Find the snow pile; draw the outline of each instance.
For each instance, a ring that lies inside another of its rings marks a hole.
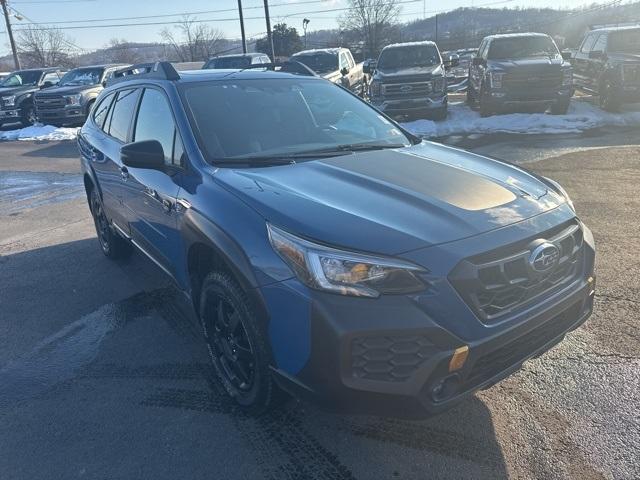
[[[35,124],[35,125],[20,129],[5,131],[0,131],[0,141],[20,140],[25,141],[58,140],[74,140],[77,136],[79,128],[71,128],[57,127],[49,125]]]
[[[426,120],[419,120],[403,123],[405,128],[415,134],[425,137],[442,137],[454,135],[503,133],[538,134],[556,134],[577,133],[604,126],[640,126],[640,111],[631,111],[620,113],[608,113],[593,105],[586,102],[573,101],[567,115],[555,115],[539,113],[517,113],[491,116],[486,118],[481,118],[478,112],[472,110],[463,103],[450,104],[449,115],[445,121],[437,122]]]

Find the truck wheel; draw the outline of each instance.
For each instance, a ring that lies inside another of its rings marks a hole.
[[[131,252],[131,245],[119,235],[114,232],[105,214],[100,197],[96,189],[92,188],[90,196],[90,200],[91,212],[93,217],[97,235],[102,251],[107,258],[114,260],[125,258],[129,256]]]
[[[565,99],[567,100],[562,100],[555,103],[551,106],[551,113],[554,115],[566,115],[570,105],[570,99]]]
[[[37,122],[37,118],[35,109],[32,103],[27,105],[23,106],[22,110],[21,121],[22,126],[25,127],[31,126]]]
[[[467,88],[466,99],[466,104],[473,108],[476,106],[476,101],[475,94],[473,89],[470,84]]]
[[[600,89],[599,103],[601,108],[609,112],[615,112],[619,111],[620,107],[620,102],[616,96],[614,87],[611,85],[610,81],[606,80],[603,84]]]
[[[276,384],[270,371],[271,357],[266,334],[260,327],[258,320],[244,291],[228,273],[215,271],[205,277],[201,292],[199,313],[211,362],[216,373],[228,394],[244,409],[253,414],[260,414],[276,406],[285,396]]]

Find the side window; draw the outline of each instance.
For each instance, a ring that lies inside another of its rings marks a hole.
[[[479,57],[485,59],[486,61],[487,57],[490,43],[489,41],[485,41],[483,45],[481,47],[478,54]]]
[[[345,53],[340,53],[340,69],[347,68],[349,68],[349,64]]]
[[[54,85],[58,83],[59,81],[59,77],[57,73],[56,72],[46,73],[43,79],[43,83],[45,82],[49,82]]]
[[[350,68],[356,67],[355,66],[355,61],[353,58],[352,54],[350,52],[346,54],[349,67]]]
[[[607,34],[604,34],[604,33],[599,36],[597,40],[594,44],[592,48],[592,51],[597,51],[604,52],[606,51],[607,41]]]
[[[93,113],[94,111],[93,118],[96,123],[102,130],[109,110],[109,108],[113,100],[114,94],[112,93],[103,98],[98,105],[94,108]]]
[[[155,140],[159,141],[163,148],[165,156],[165,163],[168,165],[181,165],[182,152],[182,144],[176,130],[172,112],[169,104],[164,94],[156,89],[147,88],[144,91],[137,118],[134,136],[134,141]]]
[[[266,56],[262,56],[262,63],[267,64],[271,63],[270,58]]]
[[[581,54],[582,53],[589,53],[591,50],[596,40],[596,35],[592,34],[589,34],[585,39],[580,49]]]
[[[139,90],[125,90],[119,91],[116,99],[115,99],[109,124],[109,134],[115,138],[121,140],[122,142],[126,142],[131,121],[139,94]]]

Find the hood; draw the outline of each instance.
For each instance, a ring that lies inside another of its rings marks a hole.
[[[256,210],[268,221],[281,228],[316,241],[344,248],[392,255],[472,236],[521,221],[550,210],[565,202],[563,198],[536,177],[514,166],[445,146],[425,142],[420,145],[401,149],[365,152],[283,166],[246,169],[219,168],[215,177]]]
[[[427,80],[431,78],[434,74],[438,74],[442,75],[444,72],[440,65],[434,65],[432,66],[422,66],[406,68],[390,69],[380,70],[382,69],[377,69],[375,75],[376,79],[383,81],[394,81],[400,78],[407,77],[421,77]]]
[[[540,56],[525,58],[514,60],[489,60],[490,65],[495,68],[505,70],[517,69],[523,72],[529,70],[532,72],[539,72],[549,69],[553,70],[558,68],[565,64],[565,60],[559,55],[551,57],[540,57]]]
[[[0,87],[0,96],[11,95],[15,95],[32,91],[39,89],[35,86],[18,86],[16,87]]]
[[[44,89],[39,91],[37,95],[69,95],[73,94],[82,93],[102,86],[99,84],[95,85],[84,85],[62,86],[56,86]]]

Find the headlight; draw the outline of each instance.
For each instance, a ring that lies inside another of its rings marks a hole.
[[[565,86],[571,86],[573,82],[573,78],[572,71],[571,69],[567,69],[563,71],[563,78],[562,85]]]
[[[274,249],[293,270],[300,281],[312,288],[350,296],[378,297],[382,294],[403,294],[424,290],[427,286],[415,275],[425,270],[411,263],[399,260],[354,253],[339,250],[310,242],[267,224],[269,239]]]
[[[375,80],[371,82],[370,87],[370,96],[373,97],[377,97],[381,95],[381,82]]]
[[[445,81],[444,77],[437,77],[433,79],[433,91],[436,92],[441,92],[444,90],[445,86]]]
[[[76,94],[74,95],[70,95],[64,96],[67,105],[75,106],[79,106],[81,101],[82,95],[80,94]]]
[[[503,76],[504,78],[504,72],[489,72],[489,79],[491,88],[498,89],[502,88]]]
[[[2,98],[2,102],[4,106],[10,107],[15,106],[16,95],[12,95],[10,96],[3,96]]]
[[[557,182],[547,177],[545,177],[546,180],[556,188],[565,199],[565,200],[574,213],[576,213],[576,210],[573,202],[568,194],[564,188]]]

